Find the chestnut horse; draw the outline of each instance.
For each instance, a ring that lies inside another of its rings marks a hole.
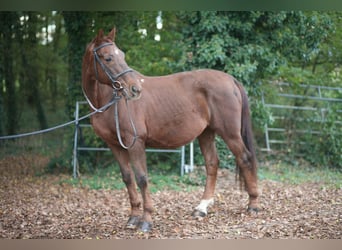
[[[127,188],[131,206],[131,211],[127,224],[127,228],[136,228],[144,232],[150,231],[152,227],[152,219],[153,207],[150,193],[148,187],[148,177],[146,161],[145,147],[162,148],[176,148],[186,144],[198,138],[200,148],[205,160],[207,178],[204,192],[200,202],[193,212],[194,216],[206,216],[208,207],[214,203],[214,191],[216,183],[219,161],[215,145],[215,135],[221,136],[235,157],[238,173],[249,196],[248,211],[258,211],[257,167],[247,95],[241,84],[231,76],[220,71],[205,69],[179,73],[157,77],[149,77],[129,68],[125,61],[124,54],[115,44],[115,27],[107,36],[101,30],[87,47],[84,55],[82,69],[82,85],[85,96],[90,106],[95,110],[107,104],[116,97],[115,105],[110,106],[107,110],[97,113],[91,117],[91,122],[95,132],[99,136],[107,143],[119,164],[123,180]],[[135,184],[139,187],[142,197],[143,212],[141,217],[140,207],[141,203]]]

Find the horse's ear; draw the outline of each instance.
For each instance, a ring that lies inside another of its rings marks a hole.
[[[114,43],[115,40],[116,28],[115,27],[109,32],[108,36]]]
[[[104,35],[103,29],[100,29],[98,32],[97,36],[98,38],[102,38]]]
[[[95,42],[99,42],[103,39],[104,35],[103,29],[100,29],[98,32],[96,39],[95,37]]]

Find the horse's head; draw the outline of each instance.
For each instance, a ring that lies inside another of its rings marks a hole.
[[[119,92],[121,91],[128,99],[139,98],[141,93],[141,83],[135,72],[130,68],[128,66],[125,60],[125,54],[115,45],[115,29],[114,27],[110,33],[105,37],[103,30],[99,30],[98,34],[88,46],[84,57],[83,68],[87,68],[87,77],[91,77],[99,81],[100,83],[109,85]]]

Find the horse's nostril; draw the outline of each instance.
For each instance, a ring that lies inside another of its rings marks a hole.
[[[140,91],[136,86],[132,86],[131,88],[132,92],[137,93],[141,92]]]

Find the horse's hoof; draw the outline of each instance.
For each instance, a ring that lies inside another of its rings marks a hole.
[[[253,213],[257,214],[259,211],[260,210],[256,207],[249,207],[248,205],[247,212],[249,213]]]
[[[143,233],[147,233],[151,231],[152,227],[152,223],[150,222],[143,221],[139,223],[139,228],[138,230]]]
[[[131,216],[127,222],[126,227],[126,228],[131,229],[135,229],[139,223],[140,221],[140,217],[138,216]]]
[[[202,218],[206,217],[207,214],[205,212],[197,210],[195,210],[192,212],[192,216],[196,218]]]

